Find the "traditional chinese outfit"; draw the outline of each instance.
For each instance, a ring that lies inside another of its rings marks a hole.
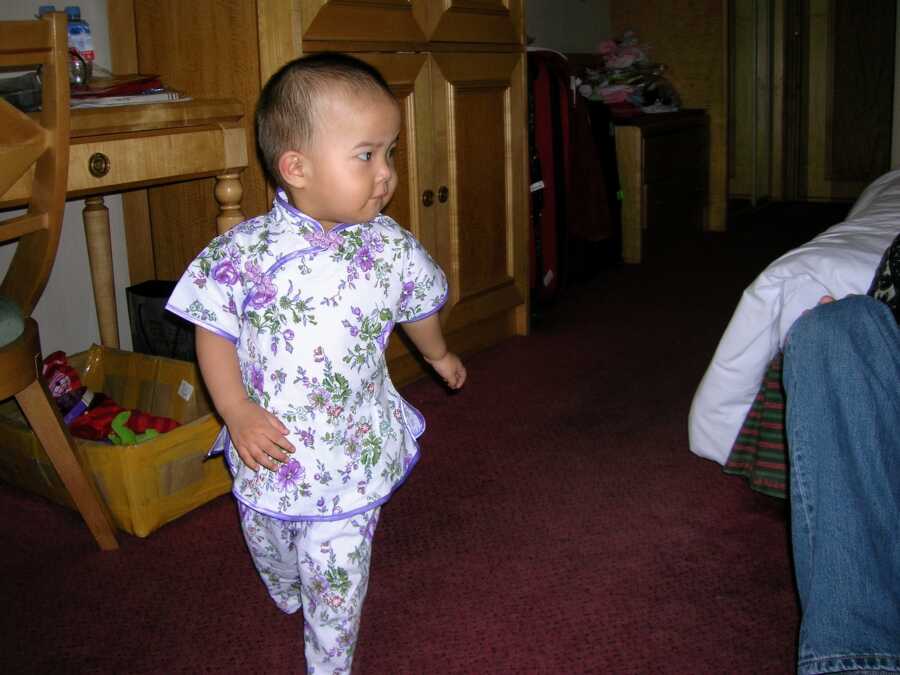
[[[288,437],[297,450],[276,472],[261,467],[256,473],[243,464],[224,427],[212,451],[223,451],[234,478],[233,492],[242,507],[244,531],[253,557],[276,602],[287,612],[299,609],[299,595],[287,591],[304,565],[300,541],[283,542],[285,531],[303,538],[311,521],[360,521],[359,536],[369,543],[379,507],[404,480],[419,457],[416,438],[425,430],[422,415],[401,398],[391,382],[383,355],[394,323],[420,320],[438,311],[447,296],[447,279],[413,235],[383,214],[364,224],[338,225],[326,233],[318,222],[291,207],[283,191],[279,191],[269,214],[248,220],[213,240],[190,265],[169,299],[167,309],[233,342],[248,396],[280,419],[290,430]],[[297,559],[290,572],[272,571],[287,555]],[[340,569],[340,559],[309,564]],[[325,601],[333,606],[350,601],[339,594]],[[269,529],[274,542],[262,543],[260,529]],[[262,528],[260,515],[276,520]],[[346,637],[349,619],[336,631]],[[357,592],[339,583],[344,593]]]

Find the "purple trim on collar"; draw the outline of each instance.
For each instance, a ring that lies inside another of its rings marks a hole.
[[[276,189],[275,202],[294,216],[300,218],[303,222],[314,226],[319,232],[326,233],[325,229],[319,221],[296,208],[289,201],[283,188]],[[337,223],[329,232],[337,232],[355,225],[358,223]]]
[[[422,320],[440,311],[441,308],[445,305],[449,295],[449,287],[448,289],[438,303],[433,308],[426,312],[409,319],[405,319],[402,321],[398,321],[398,323],[410,323]]]
[[[208,331],[220,336],[235,344],[239,342],[239,338],[227,333],[216,327],[199,320],[176,307],[168,303],[164,306],[166,310],[182,318],[195,325],[203,328]]]
[[[276,189],[275,202],[276,205],[288,211],[293,217],[298,218],[304,223],[313,226],[313,229],[324,232],[324,227],[315,219],[302,212],[291,204],[288,199],[286,193],[283,188]]]

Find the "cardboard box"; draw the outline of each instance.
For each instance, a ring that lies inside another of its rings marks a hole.
[[[166,523],[230,490],[231,478],[221,457],[206,459],[206,455],[222,425],[214,414],[196,365],[188,362],[107,348],[94,345],[90,350],[70,357],[70,363],[81,375],[82,383],[90,390],[104,393],[122,406],[176,419],[182,426],[140,444],[122,446],[76,439],[81,462],[91,474],[118,528],[144,538]],[[46,497],[60,504],[74,508],[69,495],[43,449],[29,428],[13,398],[0,406],[0,478]]]

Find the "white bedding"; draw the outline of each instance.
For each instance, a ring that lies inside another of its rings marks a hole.
[[[836,297],[867,292],[882,255],[900,229],[900,170],[893,170],[869,185],[854,205],[844,222],[833,226],[810,241],[775,260],[745,290],[693,399],[689,417],[689,439],[691,452],[724,464],[760,385],[767,365],[781,349],[788,329],[804,310],[814,306],[824,294]]]

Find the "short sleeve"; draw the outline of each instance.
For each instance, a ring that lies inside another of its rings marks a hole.
[[[193,323],[236,343],[239,336],[238,307],[242,306],[243,290],[240,271],[241,267],[239,248],[233,244],[232,232],[215,238],[191,263],[177,284],[166,305],[166,309]]]
[[[446,301],[448,293],[448,285],[446,277],[441,269],[415,237],[406,230],[402,230],[404,239],[404,250],[402,276],[402,290],[399,310],[397,316],[400,323],[417,321],[437,312]]]

